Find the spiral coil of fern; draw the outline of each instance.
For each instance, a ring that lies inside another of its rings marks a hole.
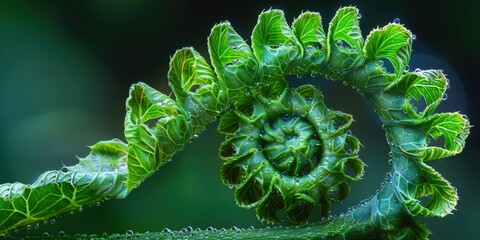
[[[315,205],[321,205],[323,214],[328,213],[330,202],[345,197],[348,192],[347,179],[357,180],[363,172],[363,164],[357,156],[358,140],[347,131],[351,119],[349,115],[327,109],[318,89],[307,85],[291,90],[284,76],[313,73],[340,80],[347,85],[354,87],[371,102],[385,127],[386,137],[392,152],[392,168],[378,193],[347,213],[320,223],[311,224],[294,231],[296,237],[314,238],[327,237],[353,238],[408,238],[423,239],[429,236],[426,228],[416,220],[415,216],[444,216],[452,212],[458,199],[455,188],[431,167],[427,165],[427,161],[455,155],[463,150],[470,127],[468,119],[459,113],[434,113],[448,85],[445,75],[439,69],[403,73],[410,59],[412,39],[410,32],[401,25],[394,23],[372,31],[364,42],[358,23],[358,10],[352,6],[338,9],[325,35],[319,13],[303,12],[289,28],[282,11],[270,10],[262,13],[252,35],[251,47],[239,36],[227,22],[216,25],[209,36],[208,44],[213,70],[202,56],[190,47],[175,52],[170,64],[169,83],[175,95],[175,100],[143,83],[134,84],[130,90],[125,121],[126,144],[118,140],[103,141],[94,145],[89,156],[80,160],[79,164],[43,174],[34,184],[0,184],[0,236],[13,230],[60,215],[109,197],[124,198],[147,177],[164,164],[209,123],[221,116],[219,131],[230,136],[221,146],[220,155],[224,162],[221,171],[223,182],[235,188],[235,199],[240,206],[256,207],[258,218],[269,221],[277,221],[276,210],[284,210],[292,221],[300,222],[306,219]],[[444,146],[430,146],[428,141],[442,136],[445,140]],[[381,63],[385,60],[391,62],[395,72],[389,72]],[[429,194],[432,200],[423,204],[418,199]],[[304,181],[313,173],[318,173],[312,182]],[[345,166],[353,168],[353,174],[345,174]],[[329,161],[332,152],[340,153],[339,157]],[[425,100],[425,107],[416,106],[416,101]],[[318,122],[327,126],[325,130],[317,127]],[[327,170],[338,174],[323,174]],[[44,206],[49,211],[43,211],[38,206]],[[298,186],[296,180],[303,181]]]
[[[315,205],[321,205],[324,216],[328,215],[331,203],[344,199],[350,190],[346,179],[358,180],[363,173],[363,163],[358,157],[359,141],[346,130],[353,120],[350,115],[327,109],[323,102],[323,97],[319,90],[310,85],[304,85],[294,90],[287,89],[277,98],[272,100],[256,94],[252,106],[242,106],[242,111],[231,110],[222,117],[220,123],[220,131],[230,137],[220,145],[220,157],[224,160],[221,170],[221,176],[224,182],[235,189],[235,198],[239,206],[250,207],[256,206],[257,215],[261,220],[279,222],[276,211],[283,209],[292,222],[306,221]],[[347,167],[353,170],[352,177],[344,172]]]

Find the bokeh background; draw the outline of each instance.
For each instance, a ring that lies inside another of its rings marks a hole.
[[[44,171],[77,163],[76,156],[88,155],[88,146],[100,140],[123,137],[123,121],[129,86],[140,80],[165,93],[170,93],[166,78],[170,56],[179,48],[191,46],[207,57],[206,40],[213,25],[227,19],[244,38],[248,39],[261,11],[272,8],[284,9],[289,22],[304,10],[319,11],[322,15],[325,30],[339,6],[356,5],[362,13],[361,26],[364,36],[373,28],[383,26],[397,18],[416,35],[410,69],[444,69],[450,80],[451,87],[448,91],[448,99],[439,107],[439,111],[460,111],[468,115],[472,124],[477,126],[479,97],[478,92],[480,44],[480,15],[477,11],[480,5],[477,1],[458,0],[454,2],[445,1],[218,1],[88,0],[80,1],[0,1],[0,182],[31,182]],[[136,232],[160,231],[164,228],[179,229],[187,226],[200,227],[263,226],[255,217],[254,211],[236,207],[231,190],[221,184],[218,174],[220,163],[216,149],[223,138],[215,130],[215,126],[209,126],[199,138],[174,157],[174,161],[166,165],[123,200],[111,200],[76,214],[59,217],[54,224],[41,225],[38,230],[20,231],[17,235],[40,235],[44,232],[55,234],[60,231],[68,233],[122,233],[130,229]],[[319,85],[326,96],[328,107],[354,114],[356,121],[352,130],[364,145],[360,155],[368,165],[364,180],[352,184],[352,191],[349,198],[334,208],[336,212],[342,211],[374,193],[387,172],[388,150],[380,124],[368,103],[353,91],[323,79],[304,78],[293,80],[301,84],[309,82]],[[478,145],[479,139],[477,128],[473,128],[462,155],[430,163],[457,188],[460,198],[455,214],[442,219],[421,219],[432,232],[431,239],[473,239],[478,236],[480,209]]]

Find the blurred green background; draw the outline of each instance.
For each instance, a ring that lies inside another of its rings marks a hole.
[[[206,40],[213,24],[229,19],[233,27],[247,40],[261,11],[271,8],[283,8],[289,21],[305,10],[317,11],[321,13],[325,30],[338,7],[352,5],[359,7],[362,15],[361,26],[364,36],[372,29],[387,24],[397,17],[416,35],[410,69],[444,69],[450,80],[451,87],[448,91],[448,99],[439,107],[439,111],[460,111],[468,115],[474,126],[478,120],[479,95],[477,88],[480,48],[480,15],[476,11],[480,6],[477,1],[457,0],[454,5],[448,1],[381,1],[275,1],[214,1],[93,0],[85,1],[1,1],[0,7],[0,182],[31,182],[44,171],[77,163],[75,156],[84,156],[89,153],[87,146],[104,139],[123,138],[124,105],[130,84],[142,81],[165,93],[169,93],[166,77],[170,56],[179,48],[192,46],[207,57]],[[235,207],[233,192],[221,183],[218,174],[220,162],[216,151],[222,138],[211,125],[199,138],[174,157],[174,161],[164,166],[126,199],[106,201],[99,207],[88,208],[81,213],[59,217],[54,224],[42,225],[36,230],[22,230],[18,235],[39,235],[44,232],[55,234],[61,230],[67,233],[121,233],[130,229],[136,232],[160,231],[164,228],[179,229],[187,226],[200,227],[263,226],[255,217],[254,211]],[[344,89],[341,84],[303,77],[297,84],[312,82],[320,86],[325,95],[329,107],[353,114],[356,120],[352,130],[364,145],[360,154],[367,165],[365,179],[352,185],[352,192],[348,199],[334,208],[336,212],[342,211],[374,193],[387,172],[388,150],[380,124],[367,102],[350,89]],[[457,188],[460,198],[455,214],[442,219],[422,219],[433,233],[430,239],[471,239],[479,236],[480,196],[479,190],[478,131],[474,127],[462,155],[430,163]]]

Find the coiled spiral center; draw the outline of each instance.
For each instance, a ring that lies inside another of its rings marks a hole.
[[[283,210],[292,222],[301,222],[306,220],[316,206],[321,206],[323,216],[327,216],[332,202],[339,202],[347,196],[350,188],[346,180],[358,180],[363,173],[363,163],[358,157],[359,144],[358,139],[351,135],[347,130],[353,120],[351,115],[329,109],[324,105],[322,92],[310,85],[304,85],[293,90],[287,88],[281,95],[273,97],[264,97],[261,93],[252,97],[251,103],[238,106],[224,114],[220,122],[219,131],[227,135],[226,140],[221,144],[219,152],[223,161],[220,173],[224,183],[235,189],[235,199],[238,205],[249,208],[255,206],[258,218],[271,222],[279,222],[276,211]],[[351,169],[351,174],[347,174],[346,169]]]
[[[293,116],[286,114],[281,118],[277,118],[269,124],[265,125],[264,132],[260,132],[263,147],[264,155],[276,169],[284,175],[293,176],[303,176],[307,174],[318,164],[322,157],[321,148],[321,141],[317,136],[316,130],[308,120],[300,116]]]

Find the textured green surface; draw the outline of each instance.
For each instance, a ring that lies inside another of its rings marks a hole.
[[[312,209],[320,204],[325,217],[329,214],[330,203],[347,197],[349,186],[346,180],[358,180],[363,173],[363,164],[358,157],[359,141],[347,130],[353,118],[347,114],[328,109],[319,90],[308,84],[292,90],[284,77],[290,75],[319,74],[355,88],[370,101],[383,124],[391,152],[391,169],[377,193],[346,212],[318,223],[281,228],[250,230],[235,229],[227,231],[195,231],[198,236],[213,239],[227,237],[245,239],[351,238],[422,239],[429,237],[426,228],[416,220],[415,216],[445,216],[453,211],[458,199],[455,188],[429,165],[428,161],[455,155],[463,150],[470,126],[467,118],[459,113],[435,113],[435,109],[441,101],[449,83],[441,70],[406,72],[410,57],[412,40],[411,33],[400,24],[391,23],[380,29],[373,30],[364,41],[358,23],[358,10],[350,6],[338,10],[325,35],[319,13],[305,12],[295,19],[290,29],[281,10],[271,10],[261,13],[253,31],[251,47],[235,32],[228,22],[214,26],[208,41],[213,70],[203,57],[192,48],[179,49],[172,58],[168,76],[175,100],[143,83],[133,84],[126,104],[125,133],[126,144],[119,140],[103,141],[92,146],[91,153],[76,165],[42,174],[35,183],[28,185],[17,183],[0,185],[0,236],[10,232],[110,198],[124,198],[147,177],[164,164],[209,123],[221,116],[219,131],[229,138],[221,145],[219,154],[222,159],[221,176],[224,182],[235,189],[234,197],[239,206],[256,208],[258,219],[277,222],[276,211],[282,209],[293,222],[301,222],[307,219]],[[184,231],[156,235],[165,238],[188,237]],[[394,69],[386,69],[384,61],[390,61]],[[444,138],[442,144],[429,144],[439,138]]]

